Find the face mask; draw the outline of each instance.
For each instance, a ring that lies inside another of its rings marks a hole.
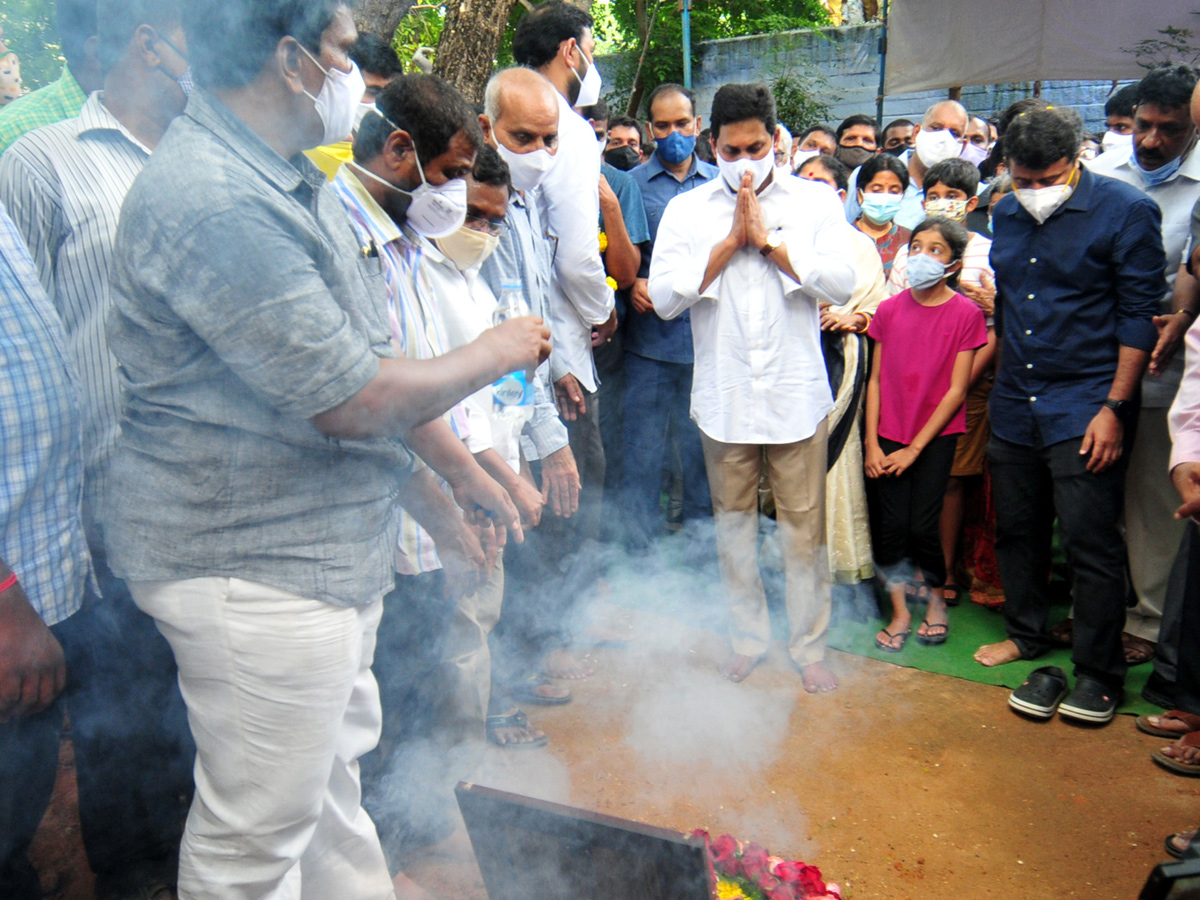
[[[369,114],[377,111],[375,103],[367,104],[360,103],[358,108],[355,112],[355,119],[353,128],[353,132],[357,133],[364,118]]]
[[[904,196],[898,194],[876,193],[864,193],[861,202],[862,211],[868,220],[877,225],[890,223],[898,212]]]
[[[962,151],[963,147],[962,141],[956,138],[948,130],[928,131],[923,129],[917,132],[915,139],[915,147],[919,160],[928,168],[940,162],[958,157]]]
[[[977,167],[988,158],[989,152],[986,147],[981,146],[968,142],[963,147],[960,157],[966,161]]]
[[[1124,135],[1111,131],[1107,131],[1102,138],[1101,145],[1103,151],[1106,152],[1112,149],[1120,147],[1133,147],[1133,134]]]
[[[351,62],[351,69],[348,73],[336,68],[325,69],[311,53],[301,45],[301,49],[324,74],[325,78],[319,94],[315,97],[305,89],[304,94],[314,102],[316,111],[324,126],[324,134],[320,145],[327,145],[347,140],[355,126],[357,109],[367,88],[357,64]]]
[[[478,267],[492,254],[499,244],[498,237],[469,228],[464,225],[449,235],[434,240],[435,246],[462,272]]]
[[[756,191],[761,188],[774,169],[774,154],[770,149],[762,159],[754,159],[743,157],[733,161],[727,161],[718,153],[716,157],[718,167],[727,185],[735,192],[740,189],[743,177],[746,172],[750,172],[753,177],[753,184]]]
[[[907,267],[907,276],[910,288],[923,289],[931,287],[940,282],[946,275],[946,266],[927,255],[922,253],[909,256]]]
[[[814,150],[797,150],[793,157],[792,164],[792,168],[793,172],[798,172],[806,162],[820,155],[820,151]]]
[[[900,157],[909,149],[906,145],[902,145],[890,149],[886,149],[882,152],[896,157]]]
[[[582,80],[573,66],[571,70],[581,85],[579,94],[574,104],[577,107],[587,107],[596,104],[600,98],[600,93],[602,85],[602,78],[594,61],[587,58],[580,49],[580,54],[588,63],[588,69]]]
[[[1069,197],[1074,190],[1074,175],[1071,183],[1034,189],[1016,189],[1015,193],[1019,202],[1034,219],[1040,224],[1044,223]]]
[[[961,223],[965,221],[968,201],[949,198],[926,200],[924,207],[927,216],[942,216],[956,222]]]
[[[414,148],[414,155],[422,182],[414,191],[409,192],[389,182],[352,161],[348,163],[359,172],[386,187],[412,198],[405,214],[405,218],[419,234],[431,239],[444,237],[452,233],[462,226],[465,220],[467,207],[467,187],[465,179],[452,179],[439,186],[429,185],[425,179],[422,166]],[[401,130],[393,123],[385,118],[392,127]]]
[[[159,39],[170,48],[176,55],[189,64],[182,75],[179,78],[175,79],[183,92],[186,98],[190,98],[195,86],[192,70],[188,57],[181,52],[170,40],[160,34]]]
[[[534,190],[554,165],[555,158],[545,148],[523,154],[513,151],[498,141],[497,148],[500,155],[509,167],[511,180],[516,189],[524,192]]]
[[[604,158],[607,163],[620,171],[629,171],[640,164],[640,155],[633,147],[625,146],[612,149],[605,152]]]
[[[1156,169],[1148,171],[1142,168],[1135,149],[1130,159],[1131,164],[1141,175],[1147,186],[1156,186],[1164,183],[1169,180],[1180,170],[1183,160],[1182,155]]]
[[[672,131],[667,137],[657,141],[656,152],[660,159],[665,163],[674,165],[681,163],[690,157],[694,151],[696,140],[695,136],[686,136],[677,131]]]
[[[861,147],[847,147],[839,146],[834,156],[852,170],[863,165],[875,155],[874,152]]]

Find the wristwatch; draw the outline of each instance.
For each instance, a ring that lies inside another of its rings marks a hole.
[[[764,244],[759,253],[764,257],[768,257],[782,244],[777,231],[768,235]]]
[[[1112,410],[1118,419],[1122,423],[1126,422],[1133,409],[1132,401],[1126,400],[1119,400],[1112,398],[1108,398],[1104,401],[1103,406]]]

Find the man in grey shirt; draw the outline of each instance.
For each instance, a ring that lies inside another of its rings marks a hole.
[[[548,331],[533,317],[514,320],[449,355],[421,362],[396,358],[389,332],[379,260],[360,252],[340,204],[301,151],[349,133],[362,82],[347,54],[357,35],[348,7],[336,0],[307,0],[282,7],[249,0],[192,0],[183,14],[198,89],[129,192],[116,238],[109,340],[121,370],[126,405],[112,462],[105,509],[110,564],[171,643],[197,749],[196,793],[180,850],[179,894],[188,898],[391,898],[394,893],[373,824],[360,806],[357,759],[377,741],[381,713],[371,666],[382,595],[391,587],[395,504],[404,501],[412,458],[399,437],[508,371],[536,367],[549,352]],[[502,490],[482,481],[463,492],[480,511],[519,531]]]

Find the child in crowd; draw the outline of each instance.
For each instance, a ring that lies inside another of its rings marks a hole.
[[[965,403],[976,351],[987,344],[986,319],[976,304],[955,290],[969,239],[964,226],[940,216],[927,218],[913,231],[909,244],[908,277],[910,287],[881,304],[867,331],[877,341],[867,394],[865,473],[878,482],[878,523],[875,548],[876,567],[893,603],[892,621],[875,639],[880,650],[899,653],[912,632],[906,597],[907,584],[919,580],[925,587],[928,607],[916,639],[930,645],[945,643],[949,632],[945,599],[938,590],[947,579],[938,526],[958,436],[966,431]]]
[[[985,316],[988,329],[987,345],[976,354],[968,387],[966,432],[959,440],[944,501],[940,530],[948,577],[941,592],[952,607],[970,590],[971,579],[962,558],[961,549],[968,484],[975,492],[982,488],[987,443],[990,436],[988,409],[996,342],[993,320],[995,300],[995,280],[989,261],[991,239],[971,231],[955,288],[979,306]],[[944,160],[929,168],[923,182],[925,211],[928,216],[943,216],[965,226],[969,215],[978,206],[979,170],[964,159]],[[909,287],[907,274],[908,250],[905,246],[897,253],[888,282],[888,295],[894,295]]]

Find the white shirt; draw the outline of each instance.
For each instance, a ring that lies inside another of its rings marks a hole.
[[[447,351],[466,345],[492,327],[492,319],[497,300],[487,283],[478,276],[478,269],[463,273],[429,241],[421,239],[426,269],[436,297],[437,311],[443,325]],[[472,455],[493,448],[515,472],[520,472],[520,424],[512,425],[494,414],[493,386],[489,384],[464,400],[470,432],[465,442]]]
[[[1189,240],[1192,210],[1200,198],[1200,155],[1194,147],[1184,159],[1180,169],[1167,182],[1149,187],[1133,163],[1133,147],[1113,148],[1085,164],[1093,173],[1115,178],[1142,190],[1158,204],[1162,213],[1162,236],[1167,260],[1165,274],[1169,289],[1161,301],[1160,308],[1163,314],[1170,313],[1173,290],[1179,267],[1184,263]],[[1143,379],[1143,406],[1149,408],[1169,407],[1180,385],[1184,364],[1183,354],[1177,352],[1165,372],[1157,377],[1146,375]]]
[[[758,197],[767,230],[778,233],[800,283],[791,279],[754,247],[742,247],[705,291],[699,290],[712,249],[730,232],[737,197],[720,177],[674,198],[666,207],[658,232],[649,277],[649,293],[659,315],[669,320],[690,307],[695,357],[691,415],[705,435],[724,443],[790,444],[811,437],[834,406],[820,345],[819,302],[841,306],[850,299],[856,283],[848,228],[838,197],[825,185],[790,177],[773,182]]]
[[[550,361],[552,378],[557,381],[567,374],[573,374],[590,393],[596,391],[597,379],[591,348],[591,328],[608,321],[614,307],[614,294],[608,284],[599,249],[599,210],[600,146],[590,125],[573,110],[561,94],[557,94],[559,106],[559,144],[554,164],[541,183],[538,192],[545,229],[557,242],[554,258],[555,277],[550,302],[550,323],[554,348]]]

